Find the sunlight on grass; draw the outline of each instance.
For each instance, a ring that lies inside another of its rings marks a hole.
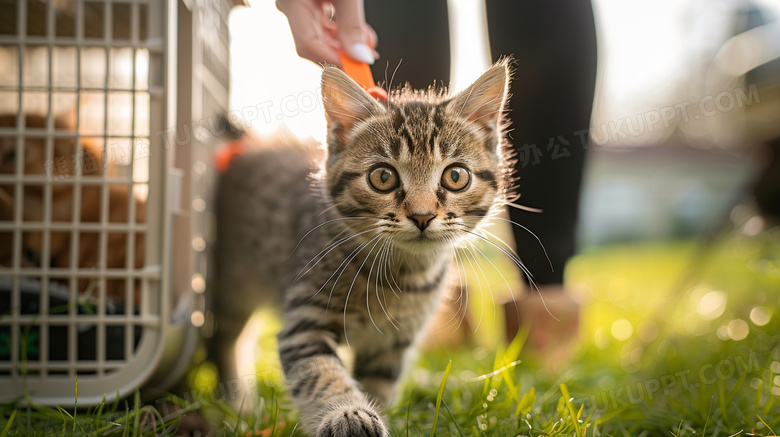
[[[778,296],[780,283],[780,231],[772,230],[750,237],[732,234],[705,249],[691,242],[626,244],[597,249],[574,258],[567,271],[567,282],[582,300],[581,329],[573,359],[553,371],[524,347],[527,328],[509,345],[503,344],[503,321],[493,319],[492,304],[485,289],[480,304],[472,307],[472,312],[484,307],[484,320],[472,343],[456,348],[435,348],[419,352],[417,361],[407,372],[395,405],[386,411],[386,420],[395,436],[633,435],[716,436],[746,435],[767,436],[780,428],[780,327]],[[181,398],[170,396],[171,411],[131,401],[100,406],[72,417],[64,410],[38,406],[7,405],[0,409],[0,435],[42,435],[34,430],[47,428],[60,435],[172,435],[185,413],[199,409],[209,421],[216,435],[299,436],[298,414],[287,398],[274,343],[278,321],[268,321],[255,335],[256,396],[240,407],[226,402],[214,367],[201,351],[187,379],[192,390]],[[480,299],[473,283],[489,283],[498,290],[505,281],[485,262],[467,274],[472,302]],[[483,249],[501,271],[508,269],[498,250]]]

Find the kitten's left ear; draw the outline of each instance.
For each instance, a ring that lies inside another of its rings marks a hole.
[[[471,85],[452,99],[447,105],[448,110],[460,117],[474,123],[479,127],[493,134],[498,132],[502,118],[502,114],[507,103],[509,84],[509,60],[502,60],[492,66]]]
[[[323,69],[322,80],[322,91],[323,105],[330,128],[337,127],[342,127],[349,131],[357,123],[377,114],[384,112],[384,107],[375,100],[371,95],[339,68],[327,66]]]

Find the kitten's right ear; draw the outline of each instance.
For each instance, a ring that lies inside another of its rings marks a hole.
[[[322,98],[329,129],[340,127],[347,133],[356,124],[374,115],[384,112],[384,107],[380,104],[365,90],[345,73],[337,67],[326,66],[323,71],[322,78]]]

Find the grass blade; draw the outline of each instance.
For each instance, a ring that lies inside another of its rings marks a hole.
[[[727,406],[727,398],[725,390],[725,383],[723,379],[719,379],[717,384],[718,396],[718,402],[721,410],[721,414],[724,420],[728,425],[731,421],[728,415]],[[710,406],[710,411],[712,407],[712,400]],[[709,411],[708,415],[707,419],[709,419]],[[706,422],[705,424],[705,431],[706,429]]]
[[[273,400],[274,409],[273,422],[273,426],[271,436],[274,437],[276,436],[277,427],[279,422],[280,407],[277,399],[275,394],[275,392],[272,400]]]
[[[442,399],[444,389],[452,364],[452,360],[449,360],[448,364],[446,368],[438,391],[436,403],[435,413],[433,425],[430,436],[434,437],[438,419],[440,407]]]
[[[5,437],[7,436],[14,421],[18,410],[14,410],[11,414],[11,415],[6,425],[0,434],[0,437]]]
[[[702,436],[705,436],[711,413],[712,407],[715,399],[711,399],[711,400],[704,426],[702,433]],[[722,407],[723,411],[720,413],[723,414],[725,419],[728,419],[725,415],[725,405],[724,403]],[[719,397],[720,402],[722,403],[726,400],[722,398],[723,393],[722,390]],[[721,388],[722,386],[722,379],[720,382]]]
[[[523,395],[516,409],[516,415],[519,416],[522,414],[529,413],[536,401],[535,390],[532,386],[531,389]]]
[[[134,417],[133,428],[133,437],[138,437],[140,430],[140,414],[139,410],[140,406],[140,394],[137,390],[134,395],[134,404],[133,413]]]
[[[465,437],[463,432],[458,423],[454,415],[450,409],[447,403],[442,398],[442,402],[445,408],[449,414],[453,422],[458,430],[461,437]]]
[[[410,424],[409,417],[410,415],[413,396],[414,391],[412,390],[410,393],[410,397],[406,414],[406,437],[410,436],[409,435],[409,428]]]
[[[74,392],[75,390],[74,405],[74,415],[77,414],[78,408],[78,377],[76,374],[75,379],[75,387]],[[76,421],[74,417],[73,427],[72,432],[75,437],[76,434]]]
[[[775,431],[758,415],[756,415],[757,417],[767,428],[770,431],[771,435],[776,435]]]
[[[774,401],[775,397],[772,394],[772,382],[775,376],[774,373],[770,370],[768,381],[768,390],[770,394],[769,398],[764,407],[763,411],[763,415],[768,416],[774,405]]]
[[[580,429],[578,419],[578,415],[575,411],[573,404],[571,402],[571,397],[569,393],[568,389],[565,384],[561,384],[560,387],[561,391],[564,396],[565,402],[569,411],[571,415],[574,426],[578,437],[582,435]]]
[[[94,413],[92,418],[93,426],[95,430],[99,429],[101,425],[101,420],[106,400],[106,395],[104,394],[102,399],[100,403]]]

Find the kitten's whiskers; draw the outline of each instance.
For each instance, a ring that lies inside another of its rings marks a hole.
[[[332,243],[321,251],[310,260],[301,270],[293,282],[297,282],[310,271],[332,251],[337,247],[346,242],[350,240],[359,236],[378,229],[378,226],[352,235],[344,238],[336,243]],[[310,265],[313,261],[315,264]],[[318,260],[317,257],[321,257]]]
[[[344,259],[327,280],[325,280],[318,290],[310,297],[310,301],[319,294],[337,273],[341,270],[342,266],[346,269],[345,263],[349,262],[351,256],[361,249],[372,240],[368,240],[368,241],[361,244],[355,249]],[[331,293],[328,299],[328,304],[325,309],[328,309],[333,290],[331,290]],[[376,228],[362,232],[361,234],[376,230]],[[351,236],[347,238],[353,238],[360,234]],[[343,242],[338,243],[342,244]],[[334,285],[335,288],[335,282]]]
[[[471,260],[467,255],[466,259],[469,263],[476,277],[478,282],[478,286],[480,290],[480,297],[482,302],[480,319],[475,328],[475,332],[477,331],[483,319],[485,306],[484,303],[484,295],[482,289],[482,284],[479,276],[474,268],[474,264],[476,264],[482,276],[489,291],[491,297],[491,301],[495,304],[493,297],[492,289],[488,279],[476,258],[469,248],[465,248],[465,253],[471,257]],[[493,320],[495,320],[495,307],[493,304]]]
[[[373,259],[366,280],[366,306],[369,317],[370,320],[380,334],[384,335],[384,334],[374,321],[371,311],[370,306],[370,279],[373,272],[374,267],[378,258],[379,253],[373,257]],[[380,242],[382,242],[382,246],[380,246],[379,252],[381,252],[381,248],[384,246],[387,237],[386,236],[384,240],[380,238],[374,245],[367,255],[366,261],[371,254],[374,248]],[[360,268],[358,272],[353,280],[353,285],[360,273]],[[381,308],[381,301],[380,306]],[[362,264],[361,267],[362,270]]]
[[[503,202],[504,205],[516,208],[525,211],[536,213],[541,213],[544,211],[543,210],[539,208],[535,208],[527,206],[514,203],[514,200],[510,200],[512,201],[507,201]],[[519,197],[518,195],[515,199]]]
[[[457,262],[457,249],[451,239],[447,237],[445,237],[453,255],[453,259],[456,263],[456,268],[458,275],[460,286],[458,290],[458,294],[457,301],[460,303],[456,311],[449,320],[442,325],[438,332],[442,332],[446,328],[462,313],[463,314],[457,326],[453,331],[457,331],[464,319],[466,313],[462,311],[464,303],[463,294],[463,287],[462,282],[460,276],[460,268]],[[452,301],[454,297],[450,296],[450,301]]]
[[[368,241],[377,240],[368,252],[364,260],[358,268],[346,295],[343,311],[343,326],[345,337],[345,342],[348,348],[351,348],[348,340],[347,329],[347,311],[349,299],[353,288],[356,281],[372,252],[380,240],[381,234],[374,237]],[[368,308],[368,314],[372,323],[383,336],[384,334],[375,323],[371,314],[370,308]],[[367,279],[367,282],[370,278],[370,275]]]
[[[517,299],[516,299],[509,283],[501,272],[490,259],[476,244],[471,241],[467,241],[471,246],[482,255],[485,260],[490,264],[499,275],[505,283],[506,286],[512,298],[516,311],[520,311],[517,307]]]
[[[497,248],[512,260],[524,273],[530,284],[538,293],[542,301],[544,307],[547,312],[554,320],[558,321],[560,320],[550,312],[544,300],[542,293],[528,268],[516,257],[486,237],[480,234],[466,230],[465,232],[475,236],[487,242]]]
[[[537,241],[542,249],[549,264],[552,271],[554,271],[554,267],[544,246],[540,238],[536,234],[526,227],[514,221],[500,217],[496,216],[489,217],[485,216],[474,216],[476,217],[494,219],[501,220],[507,222],[524,230],[533,236]],[[498,239],[503,243],[508,247],[508,245],[503,240]],[[497,239],[498,237],[493,236]]]
[[[298,242],[293,249],[290,254],[284,261],[288,261],[306,237],[316,230],[328,224],[339,221],[345,220],[366,219],[370,219],[370,217],[340,217],[332,219],[318,225],[307,232]]]
[[[362,243],[349,254],[340,264],[326,281],[324,281],[322,285],[315,295],[319,293],[331,280],[338,272],[338,278],[337,276],[330,291],[326,309],[329,309],[330,301],[336,286],[341,277],[353,259],[366,247],[375,239],[379,237],[379,235],[377,235]]]
[[[389,272],[389,277],[388,284],[391,290],[397,299],[401,297],[398,293],[402,293],[403,292],[395,279],[391,266],[391,262],[395,259],[394,250],[395,246],[392,240],[389,249],[389,253],[385,260],[385,276],[386,280]],[[394,289],[399,290],[397,294]],[[392,288],[395,284],[395,289]]]
[[[378,254],[372,263],[371,269],[369,273],[369,279],[375,263],[379,260],[379,264],[377,267],[377,272],[375,278],[375,294],[380,307],[393,327],[397,330],[399,329],[394,320],[396,319],[386,310],[386,299],[384,291],[384,285],[382,282],[382,297],[379,297],[379,285],[381,278],[381,271],[383,264],[383,259],[387,252],[387,247],[390,242],[390,237],[386,237],[379,249]],[[368,306],[369,286],[369,281],[367,281],[366,294],[367,292],[367,308]],[[383,304],[382,298],[385,297],[385,304]],[[370,309],[369,314],[370,316]]]

